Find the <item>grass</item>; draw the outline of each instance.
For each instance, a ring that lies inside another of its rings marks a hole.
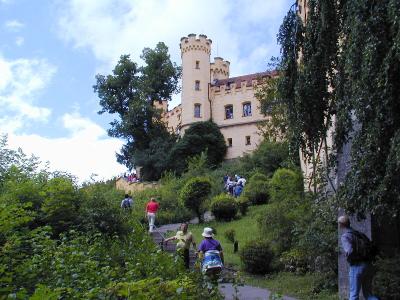
[[[314,285],[318,275],[314,274],[303,274],[299,275],[294,273],[281,272],[274,275],[264,276],[256,276],[245,274],[243,278],[246,284],[263,288],[267,288],[273,292],[290,296],[295,297],[298,299],[311,300],[334,300],[339,299],[337,293],[333,293],[329,291],[322,291],[317,294],[314,291]]]
[[[241,264],[239,254],[233,252],[233,244],[226,239],[224,235],[224,232],[229,229],[234,229],[236,234],[236,240],[239,241],[239,249],[249,240],[255,239],[259,236],[259,232],[256,220],[258,212],[266,205],[262,205],[260,206],[251,206],[247,215],[240,219],[229,222],[218,222],[214,221],[201,224],[190,225],[189,229],[193,234],[196,242],[198,245],[203,238],[201,235],[204,227],[211,227],[216,229],[217,233],[214,238],[220,242],[224,252],[225,263],[236,268],[240,268]]]

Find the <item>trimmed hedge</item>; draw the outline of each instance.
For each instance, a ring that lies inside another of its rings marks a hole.
[[[189,180],[183,187],[180,191],[179,197],[181,201],[185,207],[192,210],[196,214],[199,219],[199,223],[203,221],[203,214],[205,211],[204,203],[211,191],[211,181],[207,178],[200,177],[196,177]]]
[[[269,198],[269,189],[268,178],[264,175],[260,173],[256,173],[249,179],[249,183],[245,186],[243,195],[254,205],[264,204],[268,202]]]
[[[223,220],[224,221],[229,221],[233,219],[236,215],[238,211],[238,206],[233,197],[230,196],[226,194],[222,194],[215,196],[213,199],[210,207],[211,211],[217,220],[219,221]]]
[[[273,253],[271,249],[268,241],[256,240],[251,241],[247,242],[240,252],[240,257],[246,271],[253,274],[259,274],[263,275],[272,271],[271,263],[274,257]]]

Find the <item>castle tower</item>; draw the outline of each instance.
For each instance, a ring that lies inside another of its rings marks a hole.
[[[230,62],[228,61],[224,61],[223,58],[219,57],[215,57],[213,63],[211,63],[210,68],[211,76],[211,80],[212,84],[215,80],[220,80],[229,78],[229,70]]]
[[[210,58],[212,41],[205,35],[199,35],[198,39],[195,34],[189,34],[188,37],[182,37],[180,44],[182,63],[182,91],[181,95],[182,115],[182,129],[184,130],[191,124],[198,121],[208,121],[211,117],[209,95],[210,71]]]

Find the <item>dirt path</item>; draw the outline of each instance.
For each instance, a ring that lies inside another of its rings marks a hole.
[[[222,283],[219,285],[219,289],[224,296],[226,300],[266,300],[270,298],[271,292],[267,289],[250,286],[246,285],[237,287],[237,294],[233,285],[229,283]],[[161,226],[154,231],[152,234],[153,239],[155,243],[160,245],[163,239],[163,236],[169,231],[175,231],[180,227],[180,223],[176,224],[169,224]],[[164,250],[170,252],[175,252],[175,243],[168,243],[168,245],[163,247]],[[192,250],[190,254],[190,265],[193,266],[195,261],[194,251]],[[285,296],[281,299],[288,300],[295,300],[297,299]]]

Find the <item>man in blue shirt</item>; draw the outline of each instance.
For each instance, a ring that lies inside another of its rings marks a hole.
[[[372,285],[372,272],[371,268],[370,263],[367,259],[363,259],[355,261],[352,260],[351,257],[358,256],[355,249],[356,241],[356,235],[355,230],[351,228],[350,221],[348,216],[345,215],[338,218],[339,227],[342,231],[341,240],[342,247],[349,263],[349,283],[350,287],[349,300],[358,300],[361,288],[365,299],[370,300],[378,300],[378,298],[372,295],[371,287]]]

